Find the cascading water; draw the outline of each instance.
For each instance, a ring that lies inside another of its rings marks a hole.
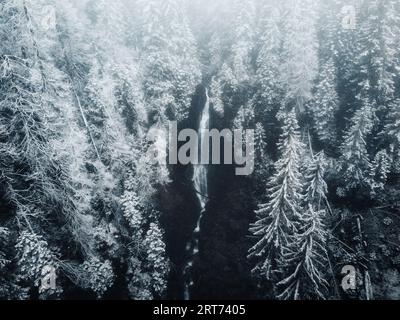
[[[193,236],[186,246],[186,251],[189,258],[183,271],[184,281],[185,279],[184,288],[184,300],[190,300],[190,288],[194,284],[192,279],[191,270],[193,266],[194,257],[199,253],[199,241],[198,236],[200,232],[200,226],[202,217],[205,211],[205,207],[207,202],[208,196],[207,171],[207,166],[202,164],[194,165],[193,183],[195,191],[199,200],[201,210],[197,222],[196,227],[193,232]],[[206,101],[201,115],[199,127],[199,148],[200,160],[203,148],[203,144],[205,141],[205,133],[209,128],[209,98],[208,91],[206,88]]]

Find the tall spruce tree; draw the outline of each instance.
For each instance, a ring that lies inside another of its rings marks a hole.
[[[314,123],[314,128],[320,141],[326,145],[330,145],[331,146],[335,144],[336,136],[336,115],[339,105],[339,100],[336,89],[336,72],[334,63],[332,59],[329,59],[326,63],[322,65],[320,74],[318,78],[318,82],[315,88],[314,98],[310,105],[311,110]]]
[[[260,21],[258,27],[258,35],[259,41],[258,48],[258,54],[256,62],[256,84],[257,92],[255,101],[261,108],[270,110],[276,107],[282,97],[282,89],[279,76],[279,70],[281,63],[282,36],[281,31],[282,15],[282,6],[279,1],[270,0],[265,2],[260,9]]]
[[[300,140],[299,129],[297,122],[295,111],[281,114],[283,125],[283,131],[279,147],[281,154],[281,158],[277,161],[275,166],[276,172],[269,182],[270,186],[267,190],[268,202],[261,205],[256,212],[258,219],[250,228],[250,232],[260,240],[249,250],[249,258],[257,258],[258,261],[254,271],[260,274],[267,279],[275,277],[286,269],[288,265],[285,256],[291,245],[291,239],[297,230],[296,221],[302,214],[301,204],[303,200],[302,193],[303,186],[302,179],[300,172],[301,158],[303,151],[303,145]]]
[[[351,125],[344,136],[344,140],[341,147],[342,152],[341,161],[341,169],[346,187],[349,189],[361,187],[369,187],[369,177],[368,177],[371,167],[371,165],[367,148],[367,139],[373,127],[373,111],[370,103],[367,98],[363,98],[363,107],[357,111],[351,121]]]
[[[299,112],[304,112],[306,103],[310,100],[312,91],[313,82],[316,76],[318,68],[317,45],[315,26],[315,6],[313,1],[305,0],[299,1],[289,1],[285,2],[284,7],[285,24],[283,30],[284,38],[283,36],[282,64],[280,69],[281,75],[281,82],[283,83],[285,92],[285,105],[294,106]]]
[[[326,197],[327,191],[327,185],[324,180],[324,176],[327,164],[323,152],[314,156],[308,166],[305,175],[305,197],[303,214],[299,217],[298,224],[298,228],[295,235],[291,239],[291,244],[285,256],[290,262],[291,273],[277,284],[281,291],[277,298],[286,299],[326,299],[328,291],[328,283],[326,280],[326,268],[328,256],[326,251],[327,229],[324,223],[327,201]]]

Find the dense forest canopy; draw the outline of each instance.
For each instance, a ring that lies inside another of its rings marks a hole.
[[[13,0],[0,0],[0,299],[136,299],[302,299],[400,299],[400,3],[396,0]],[[169,121],[177,121],[179,128],[199,129],[202,125],[221,130],[254,129],[255,171],[249,176],[235,176],[234,165],[212,165],[195,169],[192,165],[172,165],[162,156],[168,147]],[[344,267],[355,271],[355,282],[348,287],[342,285]]]

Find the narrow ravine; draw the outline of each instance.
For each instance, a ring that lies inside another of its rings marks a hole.
[[[186,246],[186,251],[188,259],[183,270],[184,286],[184,300],[190,300],[190,289],[194,284],[192,276],[192,269],[195,258],[199,251],[199,238],[201,221],[203,216],[208,198],[208,192],[207,165],[202,164],[194,165],[193,182],[193,186],[198,198],[200,205],[200,211],[196,226],[190,240]],[[203,147],[203,143],[205,142],[205,133],[209,128],[209,120],[210,116],[209,109],[210,104],[208,92],[207,88],[205,92],[206,96],[206,101],[202,111],[198,130],[199,138],[199,159],[201,159]]]

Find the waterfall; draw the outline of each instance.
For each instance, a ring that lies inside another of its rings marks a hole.
[[[191,270],[193,266],[194,257],[199,253],[199,241],[198,237],[200,233],[200,226],[202,217],[205,211],[205,207],[207,202],[208,196],[207,171],[207,165],[199,164],[194,165],[193,181],[193,185],[200,204],[200,213],[191,240],[187,243],[186,250],[189,258],[183,270],[184,282],[184,300],[190,300],[190,289],[194,284],[192,279]],[[201,159],[201,154],[205,140],[205,131],[209,129],[209,98],[208,91],[206,88],[206,101],[201,114],[198,134],[199,132],[199,159]]]
[[[198,165],[194,165],[194,172],[193,177],[194,187],[197,193],[198,198],[201,206],[201,210],[204,211],[207,199],[208,194],[207,177],[207,166],[200,164]],[[206,88],[206,102],[202,112],[199,127],[199,140],[200,159],[201,157],[201,153],[203,149],[205,130],[201,130],[204,129],[209,130],[209,100],[208,91]]]

